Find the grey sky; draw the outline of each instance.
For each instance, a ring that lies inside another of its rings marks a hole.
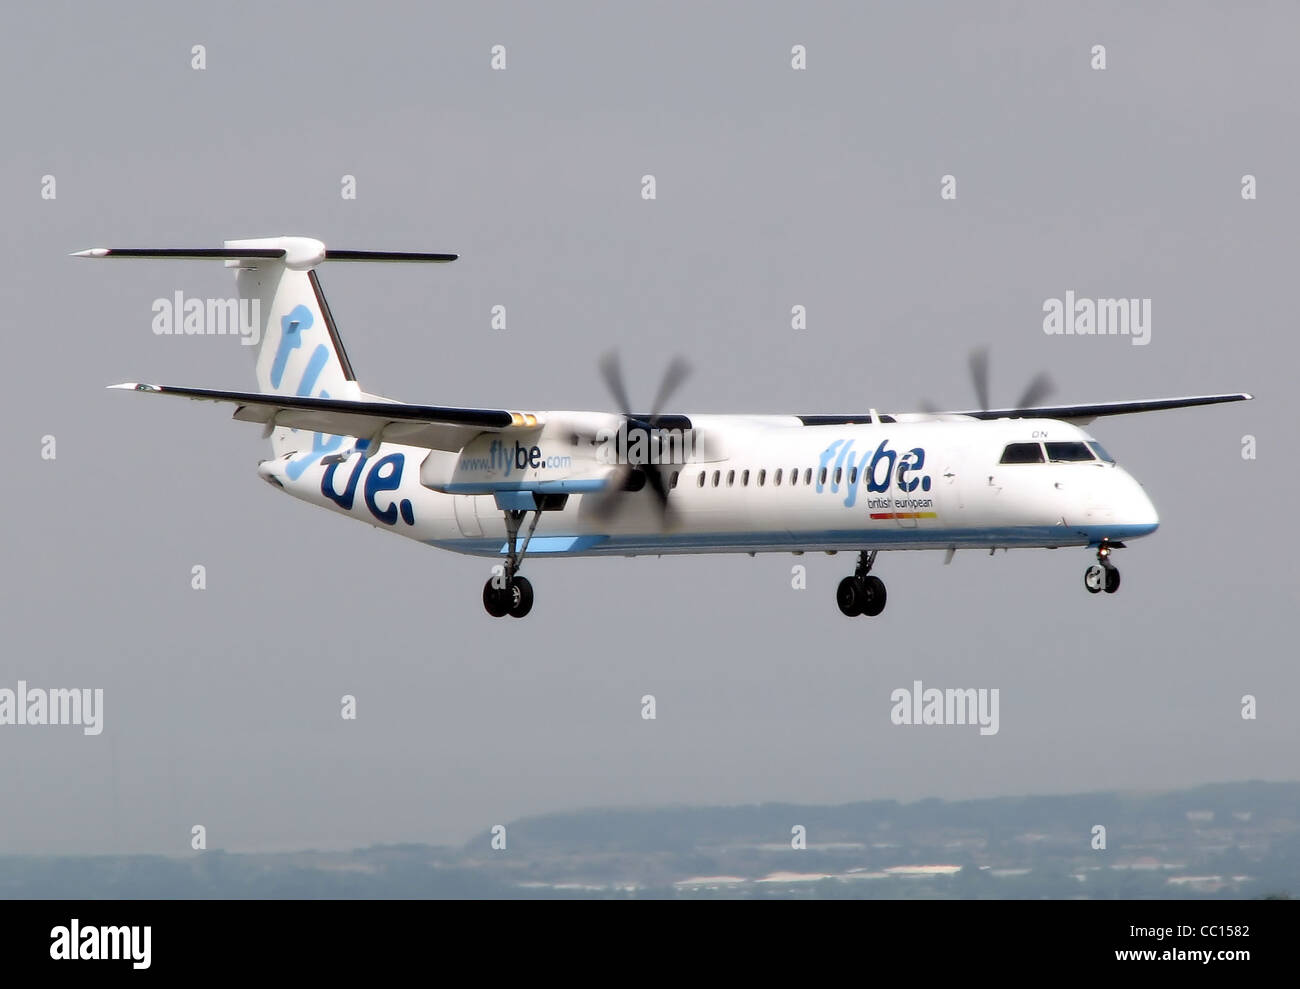
[[[251,849],[456,840],[527,813],[605,804],[912,799],[1295,778],[1300,680],[1295,661],[1294,303],[1299,135],[1294,4],[887,5],[625,4],[380,5],[318,3],[181,9],[169,4],[21,6],[8,11],[0,48],[5,107],[1,158],[8,453],[0,685],[104,687],[106,730],[0,729],[1,851],[187,851],[192,824],[206,825],[211,848]],[[275,494],[253,471],[266,445],[218,406],[164,403],[103,390],[122,379],[251,389],[251,351],[229,338],[154,337],[149,306],[156,297],[233,294],[233,278],[216,263],[75,262],[66,253],[91,246],[217,246],[224,238],[311,235],[338,247],[460,252],[442,268],[339,266],[320,275],[364,389],[411,401],[527,408],[609,408],[594,360],[616,343],[637,402],[647,402],[671,353],[692,359],[681,411],[834,412],[973,405],[965,356],[975,344],[992,347],[994,403],[1009,403],[1037,369],[1050,370],[1061,402],[1251,390],[1255,403],[1102,421],[1092,430],[1145,485],[1161,513],[1161,531],[1120,554],[1122,592],[1093,599],[1082,588],[1085,550],[941,554],[881,554],[890,607],[879,620],[842,618],[832,596],[852,557],[739,556],[528,563],[538,603],[526,622],[489,620],[477,601],[488,562],[425,549]],[[1153,342],[1045,336],[1041,305],[1067,292],[1152,298]],[[889,693],[912,684],[1001,689],[1001,732],[892,726]],[[808,331],[788,328],[793,304],[808,306]],[[488,329],[494,304],[508,306],[508,331]],[[808,564],[808,590],[790,589],[793,563]],[[491,45],[507,46],[508,70],[489,70]],[[359,698],[355,723],[338,717],[343,693]],[[1244,693],[1259,697],[1258,721],[1239,717]],[[658,720],[639,718],[642,694],[658,697]],[[208,590],[189,589],[194,563],[208,567]],[[939,199],[941,175],[957,177],[957,201]],[[1244,173],[1258,176],[1259,200],[1241,200]],[[808,70],[789,69],[795,43],[808,46]],[[1108,69],[1089,69],[1092,45],[1106,45]],[[342,175],[357,176],[357,201],[340,199]],[[639,198],[644,173],[656,175],[658,200]],[[43,435],[57,436],[57,461],[39,458]],[[1258,436],[1258,460],[1239,455],[1245,433]],[[206,45],[207,70],[190,69],[193,44]],[[56,176],[57,200],[41,200],[44,174]]]

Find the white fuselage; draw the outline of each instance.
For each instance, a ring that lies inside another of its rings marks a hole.
[[[572,481],[574,453],[561,425],[592,413],[547,413],[556,428],[540,432],[536,445],[511,448],[540,452],[511,475],[501,472],[485,480],[499,493],[460,494],[423,484],[442,461],[450,478],[461,455],[387,443],[367,458],[355,451],[321,459],[293,454],[261,464],[259,474],[294,496],[440,548],[482,556],[502,556],[507,552],[505,514],[510,492],[525,489],[567,492],[564,507],[542,512],[527,552],[528,557],[832,550],[1087,546],[1135,538],[1155,531],[1159,518],[1141,486],[1122,468],[1102,458],[1070,462],[1001,463],[1010,444],[1093,444],[1079,427],[1057,420],[900,416],[901,421],[809,426],[794,417],[691,415],[692,429],[708,439],[704,455],[665,470],[676,477],[669,493],[670,522],[662,523],[649,489],[626,493],[613,516],[594,513],[592,488]]]

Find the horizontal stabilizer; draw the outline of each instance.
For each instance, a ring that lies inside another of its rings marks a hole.
[[[129,258],[219,260],[236,260],[262,258],[283,260],[288,252],[282,248],[228,248],[95,248],[76,252],[70,256],[89,258]],[[456,260],[459,255],[443,253],[347,250],[325,249],[323,260],[375,262],[415,262],[444,263]]]
[[[249,258],[284,258],[286,253],[285,249],[253,249],[235,250],[223,248],[215,249],[110,248],[94,248],[73,253],[72,257],[96,258],[196,259],[235,260]]]
[[[454,261],[459,257],[455,254],[412,252],[340,250],[336,249],[326,249],[325,260],[372,262],[420,262],[443,263]]]

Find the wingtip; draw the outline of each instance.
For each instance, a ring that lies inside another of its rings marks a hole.
[[[107,389],[114,390],[153,391],[160,391],[159,386],[145,383],[131,382],[125,382],[106,386]]]

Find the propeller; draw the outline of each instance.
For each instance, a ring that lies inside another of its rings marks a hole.
[[[989,366],[990,368],[988,348],[978,348],[969,355],[968,362],[973,386],[979,406],[979,411],[987,411],[990,407]],[[1024,409],[1036,406],[1055,391],[1055,386],[1047,372],[1040,372],[1034,376],[1023,390],[1013,408]],[[928,414],[937,414],[940,410],[932,402],[924,401],[921,405],[922,410]]]
[[[674,357],[665,369],[648,416],[633,415],[617,351],[610,351],[599,359],[598,368],[624,419],[622,430],[624,440],[635,430],[643,430],[648,441],[660,427],[663,409],[671,397],[689,375],[690,367],[682,357]],[[670,516],[667,482],[664,473],[665,464],[644,464],[619,463],[606,490],[594,503],[594,512],[598,518],[607,518],[614,513],[626,493],[638,491],[647,486],[653,491],[661,519],[667,521]],[[625,452],[631,444],[625,443],[620,445]]]
[[[989,396],[989,365],[987,348],[980,348],[973,351],[970,355],[968,361],[972,382],[980,409],[985,411],[990,407]]]

